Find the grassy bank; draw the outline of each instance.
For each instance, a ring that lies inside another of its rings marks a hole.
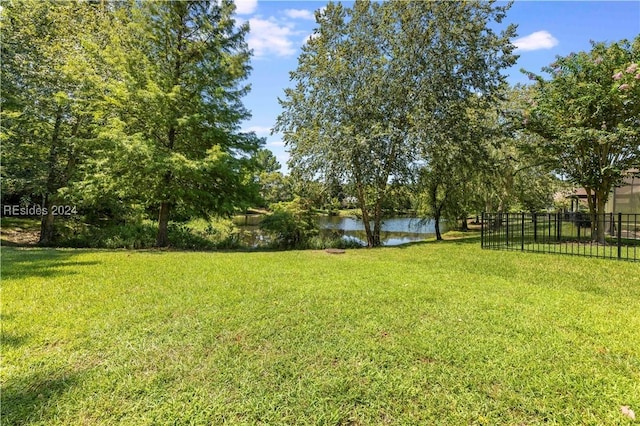
[[[484,251],[474,238],[452,242],[429,242],[397,248],[350,250],[340,256],[318,251],[239,253],[71,250],[2,248],[2,424],[410,424],[575,424],[612,425],[632,423],[621,414],[621,405],[640,411],[640,265],[561,256]]]

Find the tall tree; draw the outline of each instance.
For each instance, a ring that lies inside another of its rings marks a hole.
[[[106,12],[105,8],[96,3],[21,0],[3,3],[1,15],[2,36],[2,135],[3,149],[2,172],[3,193],[23,194],[33,202],[42,200],[44,212],[41,223],[40,244],[51,244],[55,238],[53,206],[67,201],[64,194],[74,179],[79,164],[89,156],[86,145],[95,137],[95,129],[99,121],[94,100],[100,84],[95,65],[85,48],[87,44],[101,44],[96,31]]]
[[[291,151],[291,169],[310,178],[319,175],[326,180],[337,178],[353,186],[361,209],[369,247],[379,245],[384,202],[392,181],[403,181],[414,175],[421,153],[426,153],[426,147],[455,142],[458,136],[454,130],[459,109],[464,114],[468,105],[463,101],[480,93],[489,104],[502,80],[499,70],[513,63],[509,41],[514,31],[511,27],[499,36],[488,28],[489,23],[504,17],[504,7],[494,8],[491,3],[426,2],[390,2],[381,4],[357,0],[351,10],[332,3],[316,17],[319,27],[300,55],[298,69],[290,74],[296,86],[285,91],[285,99],[280,101],[284,111],[278,118],[276,129],[284,133],[284,139]]]
[[[297,70],[290,74],[296,88],[285,90],[285,99],[280,101],[284,111],[278,118],[275,130],[284,132],[284,139],[291,152],[290,167],[293,173],[309,181],[318,175],[327,182],[342,180],[352,184],[361,209],[369,247],[380,245],[380,233],[382,218],[382,208],[390,176],[400,177],[414,158],[409,151],[401,152],[407,131],[397,124],[407,98],[400,99],[397,84],[392,79],[393,60],[385,51],[384,29],[380,17],[380,4],[357,0],[352,10],[331,2],[323,12],[316,13],[319,28],[303,49]]]
[[[500,24],[510,6],[494,6],[494,2],[391,2],[389,6],[394,21],[399,22],[396,26],[395,49],[397,62],[403,63],[411,78],[404,82],[410,89],[413,106],[411,113],[412,133],[418,140],[423,167],[420,181],[424,186],[423,200],[427,207],[424,213],[435,220],[437,238],[441,239],[439,224],[443,216],[449,219],[465,218],[468,212],[472,189],[470,184],[488,166],[489,154],[486,141],[494,137],[498,129],[490,119],[498,108],[506,83],[506,76],[501,72],[513,64],[516,58],[512,53],[514,47],[509,40],[515,36],[515,26],[508,26],[498,34],[491,29],[494,23]]]
[[[542,70],[552,76],[548,81],[529,72],[530,78],[536,80],[536,91],[532,100],[532,106],[525,117],[527,129],[545,138],[539,147],[551,155],[551,162],[555,170],[586,190],[589,195],[588,200],[595,228],[594,237],[603,244],[605,240],[605,206],[612,188],[621,182],[624,172],[640,164],[640,35],[633,42],[623,41],[609,44],[593,42],[591,51],[574,53],[564,57],[558,57],[554,63]]]
[[[119,106],[120,118],[110,123],[110,131],[104,137],[111,140],[122,153],[132,152],[136,163],[120,164],[122,175],[132,180],[146,202],[158,208],[158,223],[157,246],[168,246],[168,225],[172,209],[178,208],[187,214],[208,214],[229,212],[258,192],[252,184],[250,157],[263,142],[252,134],[239,133],[239,123],[250,116],[240,101],[250,88],[243,83],[250,70],[249,62],[250,54],[245,39],[248,29],[247,25],[236,26],[233,16],[235,6],[231,0],[218,2],[202,1],[144,2],[121,17],[129,22],[127,34],[112,34],[112,41],[118,47],[109,52],[111,63],[124,74],[124,82],[114,81],[111,100]]]

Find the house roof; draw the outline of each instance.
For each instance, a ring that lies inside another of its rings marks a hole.
[[[587,191],[583,188],[576,188],[571,191],[566,197],[566,198],[570,198],[587,199],[588,197]]]

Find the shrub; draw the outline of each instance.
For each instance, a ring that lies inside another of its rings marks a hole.
[[[123,224],[106,223],[101,226],[69,221],[60,230],[59,240],[57,245],[63,247],[92,248],[103,248],[114,249],[118,248],[137,249],[154,248],[157,232],[157,224],[149,219],[142,221]],[[242,235],[239,229],[233,225],[230,220],[222,219],[214,221],[207,221],[202,218],[185,223],[177,223],[173,222],[169,224],[169,239],[171,247],[190,250],[203,250],[220,248],[227,249],[242,247]]]
[[[260,225],[260,229],[268,233],[272,236],[273,246],[284,249],[301,248],[307,248],[311,238],[318,235],[319,229],[311,211],[309,202],[296,196],[293,201],[276,203],[271,206],[273,213],[264,218]]]
[[[144,221],[139,223],[130,223],[119,225],[95,226],[89,225],[77,226],[73,228],[68,227],[62,231],[60,240],[58,244],[60,246],[83,248],[104,248],[113,249],[117,248],[138,249],[154,247],[157,228],[153,222],[149,221]]]

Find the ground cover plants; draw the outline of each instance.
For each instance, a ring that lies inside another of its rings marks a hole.
[[[369,250],[361,249],[334,256],[323,251],[260,252],[245,253],[2,248],[2,425],[117,424],[598,424],[632,424],[621,408],[640,409],[640,265],[616,261],[509,252],[481,251],[477,238]]]

